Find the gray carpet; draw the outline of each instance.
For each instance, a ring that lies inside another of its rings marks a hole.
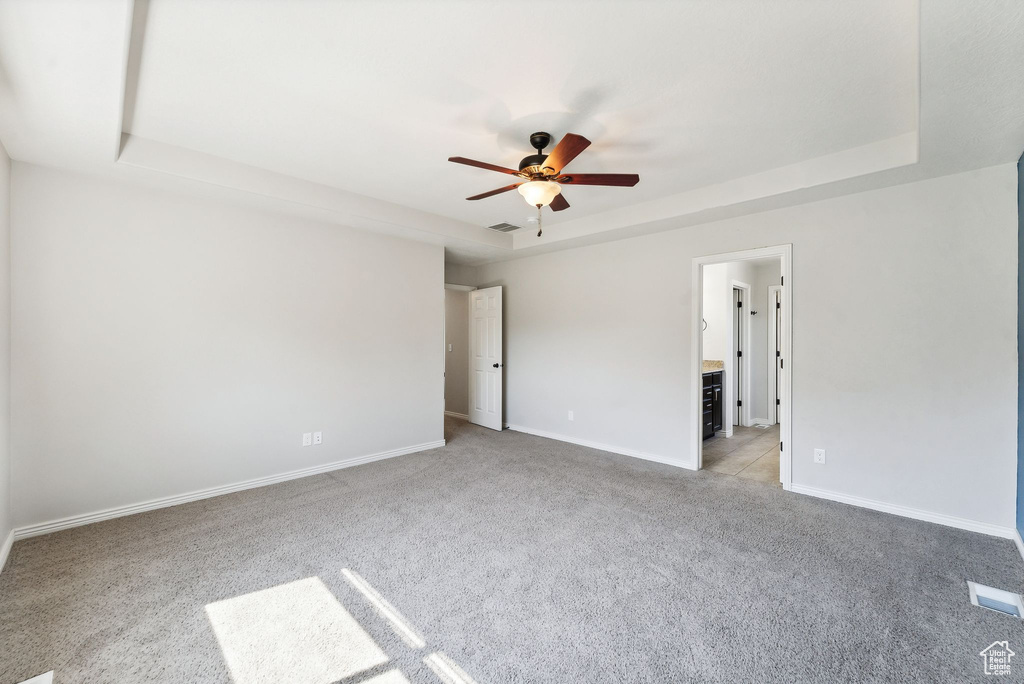
[[[986,680],[978,652],[997,639],[1021,654],[1012,681],[1024,680],[1024,622],[968,605],[966,579],[1021,591],[1024,565],[1011,542],[814,499],[715,473],[695,473],[508,431],[500,434],[449,420],[446,448],[20,541],[0,579],[0,684],[12,683],[54,668],[57,682],[290,682],[301,684],[465,681],[486,682],[965,682]]]

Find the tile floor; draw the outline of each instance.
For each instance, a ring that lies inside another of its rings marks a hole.
[[[720,432],[703,442],[703,469],[714,472],[748,479],[781,487],[779,480],[779,426],[775,425],[767,429],[738,426],[734,427],[732,437],[725,437],[724,432]]]

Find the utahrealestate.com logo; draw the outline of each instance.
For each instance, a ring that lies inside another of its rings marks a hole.
[[[1011,671],[1010,659],[1016,655],[1009,647],[1008,641],[996,641],[979,653],[984,662],[984,674],[997,676],[1004,675],[1009,675]]]

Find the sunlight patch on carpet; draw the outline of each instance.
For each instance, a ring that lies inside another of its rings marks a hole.
[[[424,662],[444,684],[476,684],[475,680],[471,677],[446,655],[441,652],[435,652],[424,658]]]
[[[382,596],[367,581],[354,571],[346,568],[341,571],[346,580],[372,604],[380,615],[386,619],[396,634],[411,648],[417,649],[422,648],[426,645],[424,640],[403,615]]]
[[[317,576],[209,604],[206,611],[235,684],[330,684],[385,663],[390,659]],[[404,678],[396,679],[391,672],[378,677],[381,684],[399,684]]]

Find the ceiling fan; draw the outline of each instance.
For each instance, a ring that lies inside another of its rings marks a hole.
[[[545,155],[542,150],[551,143],[551,134],[538,131],[530,136],[530,143],[538,153],[526,157],[519,162],[519,171],[462,157],[450,157],[448,161],[513,175],[523,180],[495,190],[465,198],[472,201],[486,198],[515,189],[533,206],[538,207],[538,223],[541,207],[550,206],[553,211],[562,211],[570,206],[561,193],[561,185],[588,185],[633,187],[639,182],[638,174],[586,174],[562,173],[563,169],[592,143],[584,137],[573,133],[566,134],[549,154]],[[543,233],[539,229],[538,236]]]

